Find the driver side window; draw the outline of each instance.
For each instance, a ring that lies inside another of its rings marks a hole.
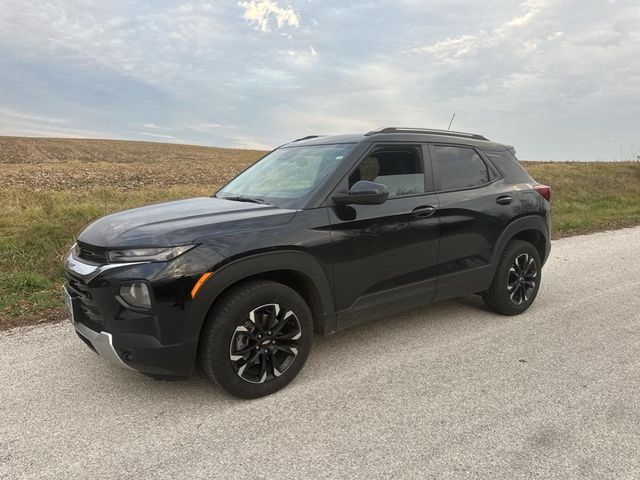
[[[349,176],[349,189],[358,181],[363,180],[384,184],[389,188],[389,197],[398,197],[425,193],[425,179],[422,160],[417,149],[413,147],[390,147],[377,150],[367,156]]]

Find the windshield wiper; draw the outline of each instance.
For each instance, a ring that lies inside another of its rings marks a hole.
[[[270,205],[266,201],[260,198],[244,196],[242,195],[238,195],[240,196],[228,196],[216,197],[223,199],[233,201],[249,202],[254,203],[265,205]]]

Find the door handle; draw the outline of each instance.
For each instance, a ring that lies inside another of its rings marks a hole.
[[[507,195],[502,195],[504,196],[500,196],[496,199],[496,203],[497,203],[501,205],[508,205],[512,203],[513,199],[511,196]]]
[[[412,210],[412,214],[416,217],[420,217],[422,218],[431,216],[436,210],[436,208],[432,206],[419,206]]]

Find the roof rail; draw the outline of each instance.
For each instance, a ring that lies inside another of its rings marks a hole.
[[[479,140],[489,140],[482,135],[455,131],[431,129],[409,128],[385,127],[377,130],[373,130],[365,134],[365,136],[369,136],[377,134],[392,133],[408,133],[429,134],[446,136],[461,137]]]
[[[301,141],[320,137],[320,135],[310,135],[296,139],[289,143],[293,143]]]

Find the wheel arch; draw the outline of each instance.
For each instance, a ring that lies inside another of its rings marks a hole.
[[[544,264],[549,253],[550,247],[549,234],[546,222],[542,217],[533,215],[520,217],[511,222],[505,229],[497,241],[492,253],[492,265],[496,266],[499,259],[507,244],[512,240],[517,239],[525,241],[532,244],[538,252],[542,263]]]
[[[546,240],[543,234],[540,230],[534,229],[527,229],[519,232],[512,236],[508,241],[517,240],[522,240],[532,244],[537,251],[542,262],[546,257]]]
[[[308,304],[312,312],[315,332],[322,335],[335,332],[336,324],[335,309],[329,282],[322,266],[316,259],[307,253],[293,250],[270,252],[251,255],[235,260],[215,271],[198,292],[190,310],[191,328],[189,334],[194,340],[198,339],[208,313],[220,297],[229,289],[245,281],[253,279],[269,279],[287,285],[301,295]]]

